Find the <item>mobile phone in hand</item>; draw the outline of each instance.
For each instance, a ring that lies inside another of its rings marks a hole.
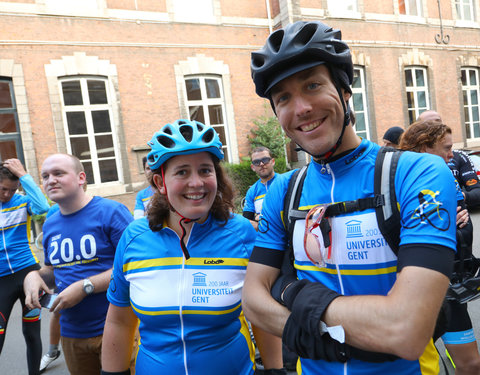
[[[41,296],[39,301],[42,307],[49,309],[50,309],[58,294],[50,294],[46,293]]]

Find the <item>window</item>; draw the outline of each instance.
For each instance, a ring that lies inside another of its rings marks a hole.
[[[345,0],[341,1],[335,0],[328,0],[328,7],[329,11],[333,14],[340,14],[344,12],[357,12],[357,0]]]
[[[112,120],[112,110],[109,101],[109,94],[108,81],[100,77],[62,78],[60,82],[62,97],[64,126],[66,135],[68,152],[78,157],[84,166],[88,184],[97,184],[118,181],[118,153],[114,131],[115,127]]]
[[[468,21],[474,21],[474,9],[473,0],[455,0],[455,4],[457,16],[458,19]]]
[[[353,109],[355,113],[355,117],[356,121],[354,126],[356,134],[363,138],[370,139],[370,127],[368,115],[367,100],[365,81],[364,69],[361,67],[354,67],[354,74],[352,86],[352,96],[350,100],[350,105]]]
[[[419,115],[421,113],[429,109],[429,103],[426,68],[417,67],[405,68],[405,75],[406,89],[409,123],[415,122]]]
[[[464,112],[466,135],[467,139],[476,138],[480,137],[480,133],[479,98],[480,85],[479,84],[479,68],[461,68],[461,77],[463,97],[464,107]]]
[[[177,21],[192,22],[213,22],[214,18],[213,0],[173,0],[174,11],[175,17]]]
[[[23,153],[19,125],[16,104],[14,98],[12,79],[0,77],[0,162],[9,158],[17,158],[23,161]]]
[[[219,135],[220,139],[222,143],[226,162],[230,160],[228,151],[229,147],[228,141],[229,137],[227,133],[227,127],[225,121],[225,103],[223,95],[222,79],[212,76],[200,77],[189,77],[185,79],[185,84],[189,117],[190,120],[195,120],[205,124],[213,126]]]
[[[398,3],[399,9],[399,13],[401,14],[413,16],[421,16],[422,14],[422,5],[421,0],[399,0]]]

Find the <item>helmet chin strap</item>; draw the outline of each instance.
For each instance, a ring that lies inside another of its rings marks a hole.
[[[182,230],[182,234],[180,240],[180,245],[183,253],[186,260],[188,260],[190,257],[189,253],[186,247],[185,241],[186,233],[186,229],[183,224],[187,224],[198,220],[201,218],[192,219],[184,217],[183,215],[176,210],[174,208],[169,201],[168,196],[167,188],[165,182],[164,171],[163,164],[161,167],[162,182],[165,190],[165,195],[167,202],[170,207],[170,210],[174,212],[178,215],[180,216],[179,224]]]

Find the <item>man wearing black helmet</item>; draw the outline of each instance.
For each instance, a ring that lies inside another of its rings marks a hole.
[[[299,209],[307,211],[306,217],[296,220],[292,238],[294,274],[290,273],[283,256],[288,248],[288,235],[282,222],[284,198],[293,173],[281,174],[265,199],[256,244],[249,262],[243,295],[243,305],[247,318],[262,329],[282,337],[284,343],[301,356],[302,374],[335,373],[402,374],[438,374],[438,356],[432,341],[436,320],[449,283],[455,248],[455,183],[444,161],[431,155],[405,152],[400,157],[395,177],[395,192],[401,215],[400,248],[393,252],[379,231],[374,208],[383,200],[374,199],[374,165],[380,146],[356,136],[350,121],[348,101],[350,97],[353,66],[349,48],[341,39],[341,33],[319,22],[297,22],[271,34],[264,48],[253,53],[251,67],[257,94],[269,100],[286,134],[314,159],[308,167],[301,192]],[[335,207],[355,207],[350,210],[333,213],[332,205],[341,202],[349,202]]]

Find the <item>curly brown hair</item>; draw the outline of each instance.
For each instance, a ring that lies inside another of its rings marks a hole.
[[[232,182],[225,171],[218,158],[211,154],[217,180],[217,192],[210,211],[213,217],[223,222],[223,226],[227,223],[234,208],[233,198],[234,200],[234,190]],[[174,210],[168,202],[165,196],[159,192],[153,181],[153,175],[157,174],[161,176],[161,169],[159,168],[149,176],[149,181],[155,192],[151,199],[149,207],[147,211],[147,218],[149,222],[150,229],[153,231],[159,231],[162,229],[164,222]],[[168,161],[164,165],[166,168]]]
[[[424,152],[425,147],[432,148],[448,134],[452,134],[451,128],[444,124],[437,121],[421,121],[411,124],[403,134],[400,141],[399,149],[418,152]]]

